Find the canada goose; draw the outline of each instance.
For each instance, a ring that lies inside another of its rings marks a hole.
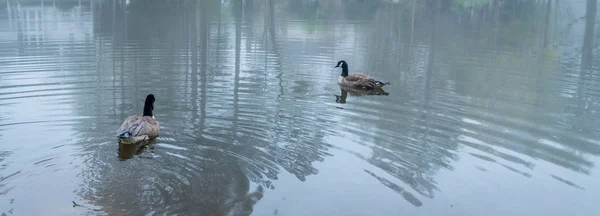
[[[342,71],[341,75],[338,79],[338,84],[343,86],[355,88],[370,89],[381,88],[385,85],[389,85],[391,83],[387,82],[385,83],[381,81],[378,81],[365,74],[353,74],[349,75],[348,70],[348,64],[344,60],[340,60],[334,68],[342,67]]]
[[[138,115],[133,115],[124,120],[121,126],[118,130],[116,134],[118,138],[120,143],[126,144],[130,144],[135,143],[157,137],[159,134],[159,123],[155,119],[152,112],[154,107],[155,98],[153,94],[148,94],[145,100],[144,108],[142,116]]]

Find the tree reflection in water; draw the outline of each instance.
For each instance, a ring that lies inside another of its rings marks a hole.
[[[78,109],[105,118],[99,121],[81,120],[83,125],[113,126],[132,111],[139,110],[139,95],[157,91],[157,119],[165,119],[152,161],[134,158],[123,162],[111,158],[116,147],[108,140],[94,140],[86,137],[103,137],[112,131],[82,131],[80,141],[88,170],[83,171],[86,181],[80,193],[104,211],[117,214],[202,212],[208,214],[249,213],[262,196],[263,188],[272,189],[282,168],[302,181],[319,172],[312,163],[326,160],[332,145],[323,140],[328,136],[357,135],[360,143],[370,147],[370,153],[351,152],[372,166],[364,172],[415,206],[424,205],[420,197],[433,198],[438,187],[434,177],[441,170],[452,170],[461,146],[467,149],[463,155],[498,165],[527,178],[532,176],[537,159],[588,175],[593,163],[580,152],[599,156],[600,150],[593,142],[561,131],[565,128],[589,128],[580,125],[574,116],[590,115],[588,106],[580,103],[577,107],[558,105],[539,111],[543,103],[574,104],[563,98],[551,98],[547,92],[559,93],[567,87],[551,84],[558,66],[552,60],[555,29],[550,29],[553,4],[543,4],[532,1],[492,1],[466,6],[457,1],[403,1],[397,4],[381,1],[315,1],[310,4],[296,1],[186,1],[176,2],[154,1],[149,3],[133,0],[126,6],[123,1],[105,1],[97,5],[94,18],[99,70],[99,89],[111,89],[113,94],[98,94],[93,98],[80,98]],[[307,75],[317,63],[300,63],[299,43],[292,33],[295,18],[311,21],[301,31],[317,39],[300,44],[328,57],[339,53],[321,47],[335,46],[346,52],[344,41],[327,27],[340,19],[367,21],[352,25],[356,30],[356,62],[377,77],[390,77],[394,84],[392,93],[356,91],[342,88],[334,101],[365,112],[340,121],[319,96],[332,93],[327,75]],[[363,111],[375,106],[367,103],[374,95],[382,95],[380,102],[386,104],[373,111]],[[549,174],[556,180],[575,187],[580,186],[563,176]],[[595,81],[583,81],[579,97],[586,97],[584,85],[596,85]],[[350,103],[345,103],[348,95],[361,97]],[[592,59],[593,50],[585,50],[585,59]],[[524,77],[519,85],[510,78],[515,76]],[[563,116],[544,116],[538,113],[562,113]],[[364,44],[382,49],[362,50]],[[552,143],[537,137],[553,137]],[[566,81],[570,88],[577,81]],[[136,151],[129,149],[127,157]],[[536,71],[534,80],[530,71]]]

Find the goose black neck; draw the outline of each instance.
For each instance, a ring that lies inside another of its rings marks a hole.
[[[153,104],[145,104],[144,107],[143,116],[153,116]]]
[[[346,64],[345,63],[342,67],[342,72],[341,76],[343,77],[347,77],[348,75],[348,68]]]
[[[153,112],[152,114],[153,108],[154,110],[153,103],[155,102],[155,98],[153,94],[148,94],[146,98],[144,103],[144,107],[143,116],[153,116]]]

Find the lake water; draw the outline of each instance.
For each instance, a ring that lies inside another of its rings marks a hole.
[[[376,0],[370,1],[348,0],[143,1],[1,0],[0,9],[0,215],[424,215],[598,215],[600,146],[600,18],[595,0],[506,1],[500,0]],[[152,92],[156,97],[154,114],[161,125],[160,137],[144,146],[119,146],[114,133],[127,116],[142,113],[144,97]],[[382,93],[345,91],[337,85],[339,60],[347,60],[351,73],[365,73],[392,84]]]

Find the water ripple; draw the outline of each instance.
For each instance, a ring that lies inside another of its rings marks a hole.
[[[493,203],[500,207],[527,202],[511,195],[509,200],[502,198],[503,193],[524,193],[523,200],[552,188],[561,200],[592,200],[598,190],[592,182],[600,152],[600,130],[596,127],[600,92],[597,60],[587,64],[580,60],[591,55],[580,48],[583,39],[554,32],[564,28],[562,9],[552,13],[556,20],[548,34],[543,31],[547,2],[481,3],[463,8],[459,2],[437,14],[434,2],[393,3],[388,1],[330,3],[293,1],[159,2],[148,4],[135,1],[85,1],[61,8],[47,2],[31,3],[8,1],[0,12],[0,25],[5,26],[0,41],[0,150],[0,211],[13,209],[16,215],[36,215],[45,210],[54,214],[83,214],[150,215],[163,214],[250,215],[258,202],[266,202],[255,209],[258,216],[278,212],[285,214],[414,214],[410,208],[398,208],[398,204],[418,208],[424,214],[439,214],[445,204],[469,202],[468,210],[457,215],[482,211],[492,214],[485,198],[472,199],[464,191],[486,192],[486,188],[476,188],[479,179],[503,180],[503,191],[495,191]],[[162,128],[158,139],[135,145],[118,145],[113,133],[127,116],[142,113],[144,96],[150,92],[157,96],[154,113]],[[351,73],[362,72],[392,83],[383,93],[346,91],[335,83],[341,72],[333,67],[340,58],[349,62]],[[559,206],[553,197],[543,197],[544,207],[529,203],[526,210]],[[575,208],[569,213],[590,212],[590,207]],[[331,206],[355,206],[332,213]],[[30,197],[33,193],[53,196]],[[75,211],[67,204],[76,201]]]

